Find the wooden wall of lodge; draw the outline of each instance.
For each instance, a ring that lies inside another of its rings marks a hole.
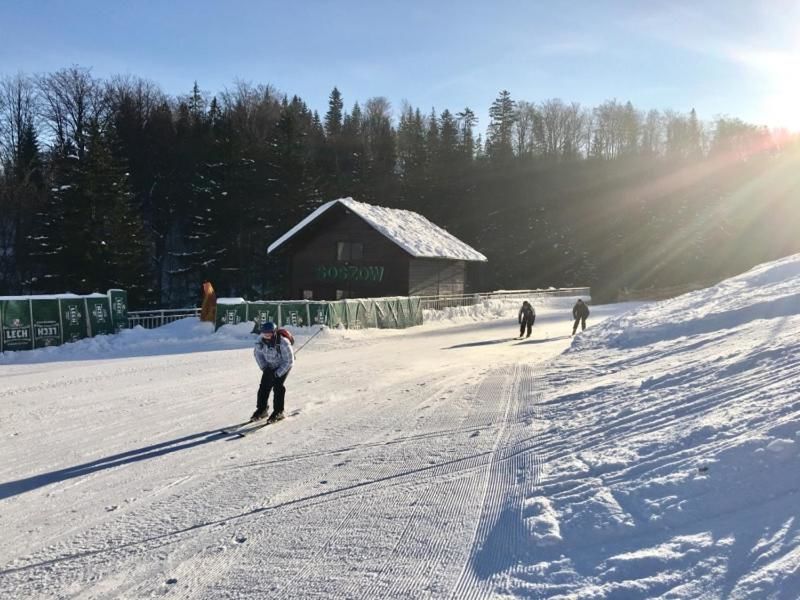
[[[466,270],[464,261],[458,261],[442,259],[427,259],[413,258],[410,262],[409,287],[408,295],[424,296],[439,295],[456,295],[463,294],[465,289]]]

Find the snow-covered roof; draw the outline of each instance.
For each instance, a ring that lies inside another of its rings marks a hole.
[[[356,201],[349,197],[334,200],[322,205],[268,247],[268,254],[275,250],[332,207],[341,204],[359,216],[371,226],[411,255],[420,258],[442,258],[471,261],[488,261],[485,256],[443,229],[434,224],[421,215],[411,211],[376,206]]]

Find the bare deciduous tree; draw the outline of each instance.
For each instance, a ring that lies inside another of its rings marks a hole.
[[[71,145],[80,159],[84,157],[88,140],[89,125],[94,121],[101,122],[107,105],[103,100],[103,91],[99,81],[93,78],[89,69],[74,66],[53,73],[37,77],[36,82],[41,99],[41,115],[53,137],[53,146],[63,149]]]
[[[537,118],[537,110],[535,104],[525,101],[518,101],[516,108],[516,115],[513,133],[513,143],[515,152],[519,157],[529,156],[535,152],[534,137],[534,129]]]
[[[35,88],[30,78],[22,74],[0,80],[0,168],[4,165],[9,165],[13,168],[19,168],[20,151],[24,133],[27,129],[35,125],[37,110],[37,98]]]

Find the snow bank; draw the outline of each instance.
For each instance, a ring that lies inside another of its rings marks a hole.
[[[645,305],[638,309],[614,319],[610,319],[581,338],[578,347],[587,348],[601,346],[623,348],[631,348],[674,339],[703,335],[718,336],[720,331],[734,330],[760,320],[771,320],[800,314],[800,254],[774,262],[760,265],[741,275],[724,281],[715,286],[686,294],[677,298]]]
[[[570,349],[550,364],[538,424],[546,430],[537,445],[544,467],[524,506],[522,519],[531,520],[532,536],[516,551],[527,557],[505,582],[498,579],[497,590],[515,596],[579,598],[784,598],[800,596],[800,532],[797,519],[800,488],[800,255],[760,266],[716,286],[662,302],[642,306],[600,324],[575,337]]]

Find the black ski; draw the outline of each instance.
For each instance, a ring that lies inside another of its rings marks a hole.
[[[240,429],[233,432],[235,434],[241,437],[244,437],[269,425],[272,425],[285,419],[287,417],[282,417],[276,420],[271,420],[267,419],[263,421],[257,421],[256,424],[250,427],[244,427]]]
[[[255,422],[252,420],[249,420],[230,426],[220,429],[220,433],[226,434],[230,434],[237,433],[241,429],[249,424]]]
[[[256,424],[250,427],[244,427],[232,432],[234,434],[240,437],[244,437],[267,426],[273,424],[265,419],[260,422],[256,422]]]

